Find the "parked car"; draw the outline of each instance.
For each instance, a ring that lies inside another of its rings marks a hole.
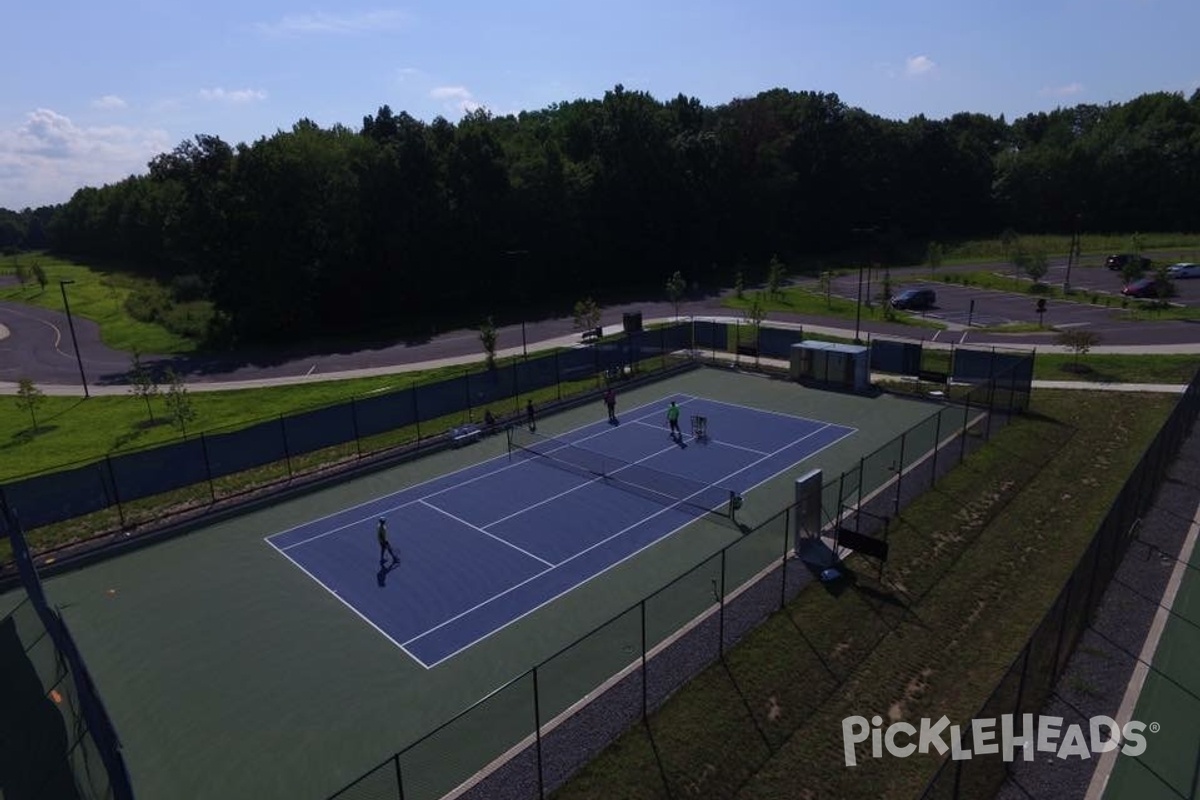
[[[1158,294],[1155,278],[1141,278],[1126,285],[1121,289],[1121,294],[1128,297],[1143,298],[1157,298]]]
[[[1107,257],[1105,264],[1108,269],[1116,271],[1122,270],[1135,258],[1143,270],[1149,270],[1152,266],[1152,261],[1148,258],[1131,254],[1115,254]]]
[[[1167,274],[1169,278],[1176,279],[1200,278],[1200,264],[1186,262],[1182,262],[1171,265],[1167,269]]]
[[[892,308],[908,310],[922,310],[932,308],[936,305],[936,294],[934,290],[925,288],[914,288],[905,290],[891,298]]]

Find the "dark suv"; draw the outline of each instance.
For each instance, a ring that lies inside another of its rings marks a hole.
[[[1117,254],[1107,257],[1105,264],[1108,269],[1116,271],[1123,270],[1128,264],[1136,259],[1143,270],[1147,270],[1151,268],[1153,262],[1149,259],[1144,257],[1131,254]]]
[[[892,308],[910,310],[920,310],[933,308],[936,302],[936,294],[932,289],[922,288],[906,289],[890,299]]]

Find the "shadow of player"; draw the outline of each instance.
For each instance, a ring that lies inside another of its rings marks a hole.
[[[376,575],[377,583],[381,588],[386,586],[387,576],[393,570],[399,567],[400,563],[398,560],[393,560],[391,564],[385,567],[381,566]]]

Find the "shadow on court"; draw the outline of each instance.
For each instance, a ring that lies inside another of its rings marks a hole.
[[[61,798],[69,800],[80,797],[69,764],[69,737],[64,718],[46,694],[36,668],[19,636],[14,618],[10,615],[0,622],[0,709],[4,709],[0,716],[0,796],[8,800],[33,800],[37,798]],[[29,650],[37,646],[49,647],[48,634],[42,633],[45,642],[31,643]]]

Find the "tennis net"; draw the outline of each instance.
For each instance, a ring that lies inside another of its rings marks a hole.
[[[739,493],[727,488],[615,458],[560,439],[539,434],[521,426],[509,426],[507,433],[509,456],[531,458],[587,478],[601,480],[608,484],[669,505],[684,505],[706,512],[732,518],[743,502]]]

